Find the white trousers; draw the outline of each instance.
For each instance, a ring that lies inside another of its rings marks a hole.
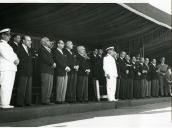
[[[14,83],[15,77],[16,72],[14,71],[3,71],[5,72],[0,72],[0,107],[4,106],[8,106],[10,104],[12,92]]]
[[[108,101],[115,101],[115,97],[116,87],[116,81],[117,81],[116,77],[112,77],[111,75],[110,79],[106,79],[107,83],[107,93]]]

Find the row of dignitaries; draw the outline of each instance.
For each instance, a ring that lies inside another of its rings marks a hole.
[[[138,98],[151,97],[165,96],[169,96],[169,90],[167,84],[166,85],[165,74],[166,74],[168,65],[165,64],[165,58],[163,57],[161,58],[161,62],[158,66],[156,60],[157,59],[152,59],[152,61],[150,63],[148,58],[138,57],[132,57],[132,59],[130,59],[130,56],[126,54],[126,53],[122,51],[116,61],[117,63],[118,75],[117,84],[117,88],[116,97],[120,99],[127,99]]]

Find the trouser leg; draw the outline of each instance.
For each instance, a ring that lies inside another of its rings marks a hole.
[[[57,76],[56,87],[56,101],[61,102],[62,102],[62,89],[64,88],[62,88],[64,80],[64,77],[62,76]]]
[[[13,89],[15,76],[16,72],[7,71],[5,72],[0,72],[0,87],[1,85],[0,89],[1,87],[0,92],[1,106],[8,106],[10,104],[12,92]]]
[[[67,86],[68,76],[66,75],[63,80],[62,91],[62,102],[66,101],[65,100],[66,92]]]
[[[18,80],[17,94],[17,105],[24,106],[25,101],[26,89],[28,79],[29,78],[20,76]]]
[[[107,90],[108,100],[110,101],[114,101],[115,99],[116,85],[116,77],[111,77],[113,78],[107,79]]]
[[[84,86],[83,89],[84,87],[83,92],[83,99],[84,101],[88,101],[88,77],[86,77],[88,76],[84,77],[84,84],[83,82]]]
[[[27,105],[33,104],[32,103],[32,77],[28,77],[28,79],[26,89],[26,95],[25,93],[26,98],[25,101]]]
[[[48,103],[47,98],[48,100],[48,94],[49,82],[49,78],[48,74],[44,73],[41,73],[41,92],[42,96],[41,97],[42,103]]]

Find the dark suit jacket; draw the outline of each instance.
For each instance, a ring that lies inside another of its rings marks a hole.
[[[90,57],[90,61],[91,65],[92,75],[93,77],[97,77],[97,64],[96,66],[97,60],[97,55],[96,57],[92,54]]]
[[[133,78],[133,68],[131,62],[129,62],[125,60],[125,69],[129,71],[129,73],[127,75],[125,72],[125,78]],[[129,65],[130,65],[130,66],[129,67]]]
[[[32,76],[33,68],[32,63],[32,59],[31,50],[29,49],[28,48],[29,56],[22,45],[19,45],[19,47],[18,54],[17,54],[20,61],[19,65],[18,66],[18,71],[17,71],[19,76]]]
[[[124,59],[123,60],[120,58],[118,58],[117,61],[118,75],[120,78],[125,78],[126,74],[126,67]]]
[[[97,56],[96,66],[97,70],[97,74],[96,74],[98,79],[104,79],[105,75],[103,68],[103,57]]]
[[[129,75],[130,73],[130,78],[133,79],[138,79],[136,78],[137,76],[137,70],[136,63],[131,63],[130,71]]]
[[[87,60],[79,54],[77,55],[77,59],[79,66],[78,75],[81,76],[87,76],[87,73],[85,71],[86,69],[90,69],[89,63],[88,60]]]
[[[140,63],[140,70],[141,74],[140,78],[142,79],[146,79],[147,78],[148,69],[148,68],[145,64],[141,65]],[[142,73],[143,70],[146,70],[147,72],[147,73]]]
[[[52,52],[49,52],[45,47],[41,46],[41,47],[38,51],[38,56],[40,73],[44,73],[53,74],[54,72],[53,64],[54,64],[53,56]]]
[[[65,67],[66,69],[67,63],[66,56],[59,51],[60,50],[54,49],[53,52],[53,56],[55,64],[56,62],[55,75],[58,76],[65,76],[66,74]]]
[[[18,54],[18,52],[20,44],[17,46],[14,42],[10,42],[10,46],[12,47],[14,52],[17,54]]]
[[[77,65],[76,54],[75,56],[72,52],[72,54],[66,49],[64,49],[64,53],[66,57],[68,66],[70,67],[71,71],[70,70],[69,74],[74,72],[75,70],[74,71],[74,66]]]
[[[155,65],[154,67],[152,63],[150,63],[149,70],[150,75],[149,73],[150,77],[151,78],[149,79],[154,80],[158,79],[158,73],[156,72],[157,68]]]

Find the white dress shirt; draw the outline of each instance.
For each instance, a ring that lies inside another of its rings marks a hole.
[[[12,48],[6,41],[2,40],[0,40],[0,71],[17,71],[17,67],[14,63],[14,61],[18,59],[17,55],[15,54]]]
[[[18,45],[18,43],[14,41],[14,43],[17,47]]]
[[[63,53],[63,51],[61,49],[57,48],[57,50],[61,52],[62,55]]]
[[[50,54],[51,50],[51,49],[46,46],[43,46]]]

